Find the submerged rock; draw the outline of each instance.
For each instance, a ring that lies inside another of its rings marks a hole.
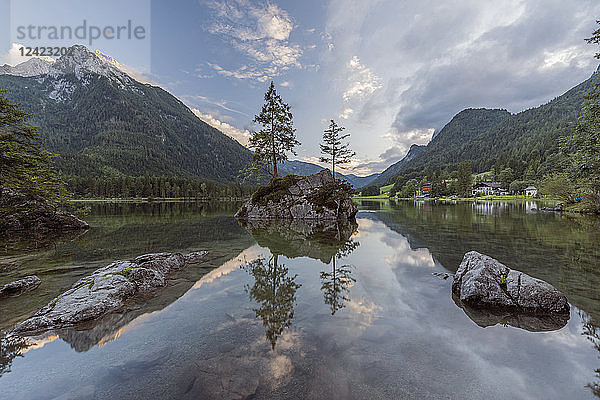
[[[513,309],[493,308],[483,308],[471,307],[461,302],[457,295],[453,295],[453,300],[465,313],[471,320],[481,327],[486,327],[498,325],[511,326],[529,331],[536,332],[551,331],[559,329],[566,325],[570,317],[569,313],[536,314],[521,312]]]
[[[454,277],[452,291],[459,303],[468,307],[473,310],[509,310],[513,315],[520,314],[524,315],[549,316],[564,315],[568,321],[570,307],[566,296],[547,282],[535,278],[516,270],[512,270],[491,257],[473,251],[466,253]],[[507,316],[501,313],[499,315]]]
[[[0,297],[15,297],[20,295],[26,292],[36,289],[40,285],[41,281],[37,276],[31,275],[33,276],[27,276],[23,278],[5,285],[0,289]]]
[[[52,231],[57,231],[80,230],[89,228],[89,225],[84,221],[69,213],[58,210],[53,206],[43,201],[32,199],[18,194],[10,190],[3,189],[0,195],[0,236],[3,236],[14,233],[19,234],[38,235]]]
[[[35,333],[51,329],[57,329],[70,326],[95,319],[118,309],[124,305],[125,301],[136,295],[147,293],[166,285],[166,279],[171,272],[183,268],[186,264],[197,263],[208,253],[197,252],[184,255],[177,253],[164,253],[148,254],[140,256],[131,261],[118,261],[97,270],[92,274],[76,282],[69,290],[57,297],[28,320],[22,322],[15,327],[14,332],[20,334]]]
[[[249,201],[234,215],[240,219],[305,219],[328,220],[339,220],[353,218],[359,210],[350,197],[351,187],[347,184],[333,178],[329,170],[324,169],[318,173],[306,177],[291,175],[272,179],[269,184],[258,189]]]

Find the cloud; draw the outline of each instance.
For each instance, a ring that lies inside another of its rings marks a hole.
[[[359,3],[351,0],[338,0],[329,4],[325,29],[329,37],[335,38],[335,47],[321,63],[331,76],[346,76],[350,68],[348,60],[355,60],[355,69],[366,77],[342,89],[344,100],[365,96],[362,102],[351,103],[356,122],[372,130],[389,131],[385,136],[391,146],[407,149],[411,141],[430,140],[432,130],[441,128],[458,112],[467,107],[506,108],[513,113],[545,103],[589,77],[595,68],[594,48],[583,41],[597,27],[592,16],[600,14],[600,2],[583,0],[576,5],[559,0],[508,0],[504,2],[484,2],[473,0],[450,0],[443,2],[408,0],[400,2],[391,0],[365,0]],[[383,78],[369,86],[368,72],[359,66],[366,66],[373,76]],[[375,89],[384,83],[383,90]],[[359,129],[350,127],[355,133]]]
[[[20,64],[29,60],[33,57],[43,59],[43,60],[52,62],[55,61],[53,58],[45,56],[42,57],[38,56],[21,56],[21,52],[19,49],[26,46],[18,43],[12,43],[11,47],[6,54],[0,54],[0,65],[7,64],[13,66]]]
[[[338,118],[343,119],[349,119],[353,113],[354,111],[352,108],[346,107],[341,114],[339,114]]]
[[[219,107],[227,111],[242,115],[246,117],[250,117],[250,114],[236,109],[231,106],[229,101],[223,100],[214,100],[208,97],[200,95],[185,95],[180,97],[190,103],[193,102],[200,102],[208,104]]]
[[[291,86],[291,82],[287,81],[284,81],[280,83],[280,86],[285,87],[289,87]]]
[[[241,130],[225,122],[220,121],[212,115],[203,113],[197,109],[191,108],[192,112],[199,118],[208,124],[217,129],[228,136],[236,140],[244,146],[247,146],[251,135],[247,129]]]
[[[229,1],[213,1],[208,4],[214,14],[214,20],[208,29],[210,33],[221,36],[224,41],[232,44],[234,48],[246,56],[251,62],[236,68],[227,68],[214,63],[208,63],[219,75],[241,79],[248,79],[264,82],[291,68],[302,68],[300,61],[304,51],[300,45],[290,43],[289,38],[294,26],[294,22],[288,13],[276,5],[268,2],[262,2],[258,4],[251,3],[246,0],[231,0]]]
[[[357,56],[353,56],[347,64],[348,76],[348,86],[343,95],[343,100],[347,102],[357,98],[360,99],[370,95],[378,89],[383,87],[381,79],[373,73],[371,69],[362,64]]]

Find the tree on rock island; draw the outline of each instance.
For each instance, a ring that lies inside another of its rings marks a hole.
[[[335,178],[335,167],[336,165],[349,163],[356,153],[350,150],[348,143],[343,143],[343,140],[350,136],[350,134],[340,134],[345,128],[335,123],[332,118],[328,129],[324,130],[323,139],[324,144],[320,144],[321,152],[326,155],[319,158],[321,162],[329,163],[330,161],[332,168],[332,174]]]
[[[261,110],[260,114],[255,116],[253,122],[261,124],[263,128],[260,131],[253,133],[249,141],[249,146],[254,152],[252,158],[253,169],[258,170],[270,165],[272,165],[273,171],[273,177],[278,177],[277,167],[277,163],[287,160],[287,153],[291,152],[295,155],[294,147],[301,143],[296,139],[292,121],[293,117],[289,105],[285,103],[275,89],[274,83],[272,81],[264,97],[265,102]]]

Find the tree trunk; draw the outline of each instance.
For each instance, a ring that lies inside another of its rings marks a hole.
[[[274,117],[272,112],[271,117],[271,125],[272,145],[272,150],[273,166],[274,170],[273,175],[274,178],[278,177],[277,165],[277,161],[275,143],[275,134],[274,130],[273,121]]]

